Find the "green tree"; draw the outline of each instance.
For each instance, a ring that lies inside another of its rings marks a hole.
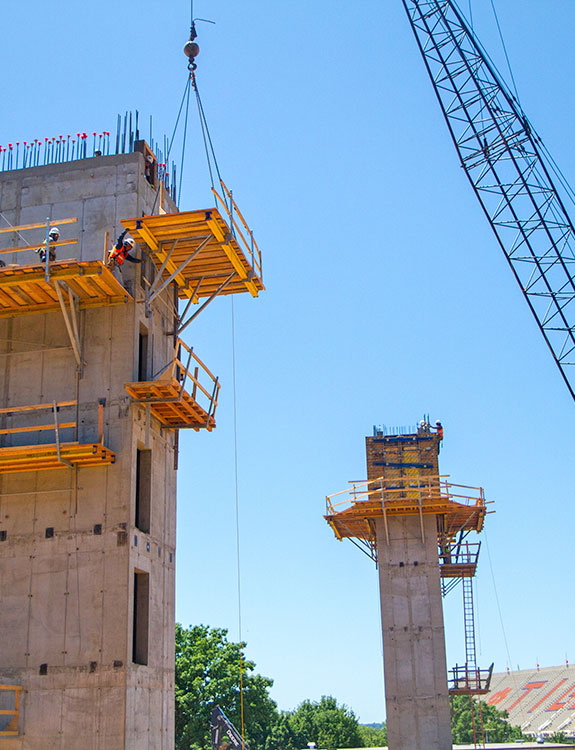
[[[336,699],[330,696],[323,696],[319,702],[313,702],[305,699],[288,717],[293,739],[297,742],[297,748],[305,748],[309,742],[315,742],[319,749],[344,748],[354,748],[363,747],[363,743],[358,722],[353,711],[344,705],[338,707]]]
[[[277,706],[267,692],[274,682],[270,679],[254,673],[255,664],[244,657],[245,643],[234,643],[227,640],[227,630],[207,627],[202,625],[186,628],[176,623],[176,675],[175,690],[176,712],[175,732],[176,736],[176,750],[187,750],[191,747],[206,750],[210,749],[210,718],[212,709],[218,704],[240,732],[241,730],[240,674],[242,678],[245,739],[255,748],[263,748],[278,718]]]
[[[376,748],[387,747],[387,733],[385,723],[380,727],[359,724],[360,735],[362,739],[362,747],[371,748]]]
[[[485,703],[481,701],[481,711],[484,731],[486,741],[495,742],[510,741],[523,738],[520,727],[511,725],[507,720],[507,713]],[[471,708],[471,698],[467,696],[453,696],[451,706],[451,718],[452,736],[454,744],[467,744],[473,742],[473,720]],[[479,710],[479,705],[475,701],[474,706],[475,728],[477,738],[481,738],[481,720]]]

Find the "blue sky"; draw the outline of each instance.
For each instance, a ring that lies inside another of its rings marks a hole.
[[[350,544],[338,544],[323,519],[324,496],[365,475],[364,438],[375,424],[415,424],[425,412],[446,425],[440,469],[458,483],[483,486],[497,513],[488,517],[477,583],[480,664],[502,670],[575,661],[569,638],[575,606],[571,593],[573,404],[458,163],[400,0],[285,2],[195,0],[195,14],[217,22],[199,25],[198,81],[223,176],[253,227],[263,255],[266,291],[257,301],[242,295],[235,300],[236,356],[243,638],[259,671],[275,680],[273,695],[282,709],[328,693],[350,705],[366,723],[385,717],[376,567]],[[95,6],[8,0],[3,7],[3,107],[0,142],[115,127],[116,113],[132,108],[154,116],[155,132],[171,133],[187,74],[182,48],[189,32],[189,4],[102,0]],[[187,339],[223,384],[215,433],[183,435],[179,489],[177,619],[184,624],[200,623],[229,628],[231,638],[238,638],[231,326],[231,300],[217,299],[190,328]],[[499,0],[496,4],[524,110],[571,181],[575,171],[572,141],[575,5],[567,0]],[[189,124],[182,209],[210,206],[209,182],[195,115]],[[449,666],[464,660],[459,588],[449,595],[445,608]],[[502,70],[503,55],[490,5],[471,0],[476,31]]]

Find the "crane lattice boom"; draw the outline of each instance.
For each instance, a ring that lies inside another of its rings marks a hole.
[[[454,3],[450,0],[402,0],[463,167],[483,208],[571,394],[575,400],[575,230],[543,159],[539,140],[513,95],[508,90],[489,61]]]

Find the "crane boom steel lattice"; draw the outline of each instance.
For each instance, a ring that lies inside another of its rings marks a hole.
[[[575,229],[544,160],[541,139],[537,136],[514,96],[508,89],[487,57],[453,0],[402,0],[460,160],[574,401],[575,398]]]

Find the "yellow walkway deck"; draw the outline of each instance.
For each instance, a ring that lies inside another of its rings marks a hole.
[[[65,468],[70,465],[79,467],[108,465],[114,463],[116,454],[99,443],[85,444],[73,443],[60,443],[60,460],[58,456],[58,449],[56,444],[50,444],[0,448],[0,474]]]
[[[55,284],[62,281],[77,296],[80,309],[108,305],[122,304],[131,301],[131,297],[109,269],[100,261],[77,261],[72,259],[53,262],[49,264],[49,282],[45,277],[45,268],[43,264],[0,267],[0,317],[8,317],[16,314],[41,313],[61,310]]]
[[[137,402],[149,404],[152,414],[164,425],[171,428],[190,428],[195,430],[206,429],[210,431],[215,428],[215,417],[200,406],[192,395],[185,390],[180,395],[181,385],[175,377],[169,381],[163,380],[134,382],[125,384],[125,389]]]
[[[256,245],[252,246],[251,236],[246,240],[233,221],[236,232],[234,237],[230,232],[230,228],[217,208],[200,210],[127,219],[121,222],[136,240],[143,242],[148,246],[152,258],[164,281],[174,274],[180,298],[191,298],[195,302],[200,298],[210,297],[215,294],[231,294],[248,292],[255,297],[265,288],[262,281],[261,258]]]

